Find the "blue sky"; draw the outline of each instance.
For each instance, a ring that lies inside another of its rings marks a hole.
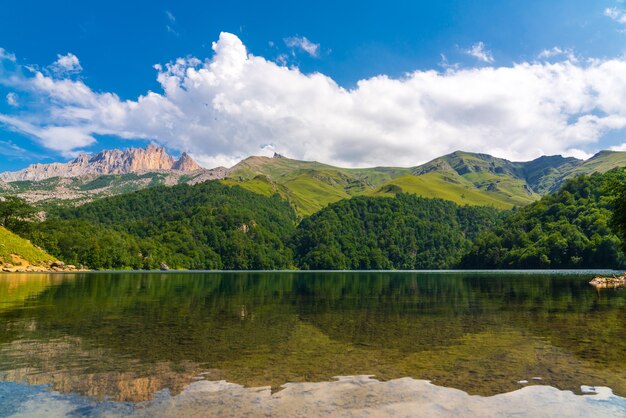
[[[385,1],[251,2],[152,1],[50,2],[25,0],[4,5],[0,17],[0,44],[4,58],[0,66],[0,171],[18,169],[34,162],[66,161],[78,152],[159,143],[176,153],[188,150],[205,165],[230,164],[245,155],[279,151],[295,158],[317,159],[345,165],[414,164],[455,149],[489,152],[511,159],[531,158],[541,153],[561,153],[580,156],[626,143],[626,112],[612,103],[622,100],[626,75],[618,75],[626,53],[626,3],[618,1]],[[167,94],[158,74],[171,81],[177,74],[153,68],[183,58],[197,57],[201,63],[188,61],[177,70],[197,69],[217,58],[214,43],[226,45],[222,55],[238,49],[237,39],[250,55],[275,64],[247,70],[244,76],[218,87],[203,79],[208,85]],[[579,88],[599,90],[597,101],[578,97],[552,107],[545,96],[497,99],[528,78],[537,78],[520,95],[540,86],[594,78]],[[125,121],[105,119],[92,123],[106,106],[117,106],[103,96],[113,95],[119,103],[138,102],[151,91],[159,95],[159,101],[137,112],[134,106],[117,111]],[[55,85],[80,90],[84,85],[93,97],[71,100],[34,81],[38,74]],[[554,127],[528,112],[534,101],[565,121]],[[463,81],[488,86],[471,94],[463,89]],[[496,74],[489,69],[516,69],[516,75]],[[194,109],[209,107],[210,113],[186,117]],[[498,84],[503,91],[494,91],[479,100],[474,98]],[[520,65],[536,65],[530,77]],[[294,114],[277,107],[277,103],[288,103]],[[309,80],[314,72],[324,76],[326,81]],[[527,125],[501,122],[514,119],[529,121]],[[334,111],[329,115],[324,112],[324,99]],[[441,77],[430,79],[426,75],[434,71]],[[224,31],[235,38],[219,38]],[[389,80],[374,83],[378,75]],[[229,106],[217,103],[225,96]],[[328,88],[323,97],[312,97]],[[169,120],[156,127],[155,121]]]

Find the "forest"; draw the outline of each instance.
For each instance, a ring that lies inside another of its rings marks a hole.
[[[488,269],[499,268],[622,268],[626,266],[626,260],[622,251],[625,221],[623,208],[626,196],[624,189],[625,174],[624,169],[577,177],[566,182],[558,192],[546,196],[537,202],[521,208],[508,216],[505,224],[484,232],[477,236],[471,249],[463,258],[459,267]]]
[[[393,197],[356,197],[335,202],[300,221],[289,202],[276,195],[267,197],[241,188],[210,181],[194,185],[161,186],[98,200],[79,206],[48,211],[46,220],[38,220],[35,209],[19,199],[8,196],[0,203],[0,223],[67,263],[94,269],[224,269],[228,270],[289,269],[399,269],[602,268],[622,268],[626,266],[623,250],[626,239],[626,190],[624,169],[616,169],[603,174],[584,175],[567,181],[560,190],[526,206],[507,211],[484,206],[461,206],[453,202],[400,193]]]

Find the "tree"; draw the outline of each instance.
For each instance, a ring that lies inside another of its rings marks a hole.
[[[0,225],[12,230],[19,229],[26,222],[34,220],[37,210],[23,199],[15,196],[11,196],[7,195],[7,196],[0,197]]]
[[[611,221],[615,234],[621,238],[621,245],[623,250],[626,251],[626,182],[622,179],[620,180],[616,180],[611,183],[610,188],[614,197],[612,203],[612,207],[613,211]]]

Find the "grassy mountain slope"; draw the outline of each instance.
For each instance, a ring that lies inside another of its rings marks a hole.
[[[510,209],[513,205],[510,200],[503,196],[493,193],[487,193],[477,189],[471,185],[471,183],[462,179],[458,180],[451,180],[450,177],[435,172],[431,172],[420,176],[403,176],[392,180],[371,194],[373,196],[392,196],[398,193],[407,193],[429,198],[439,198],[451,201],[461,205],[480,205],[491,206],[502,209]],[[525,201],[520,200],[520,204]]]
[[[238,184],[250,191],[267,195],[277,193],[290,202],[301,216],[311,215],[329,204],[349,197],[361,195],[374,196],[391,196],[401,192],[415,194],[425,197],[438,197],[461,204],[480,205],[491,205],[498,208],[508,209],[514,206],[527,204],[540,198],[526,191],[519,180],[511,182],[509,178],[504,175],[497,179],[498,186],[481,185],[481,176],[486,177],[487,173],[474,176],[474,183],[458,174],[451,168],[434,172],[428,170],[420,171],[416,168],[386,167],[363,168],[351,169],[335,167],[315,162],[307,162],[281,158],[251,157],[234,166],[224,183],[231,185]],[[508,183],[514,183],[513,188]]]
[[[332,203],[351,196],[371,193],[379,186],[401,175],[410,174],[410,170],[406,168],[394,168],[380,167],[361,169],[350,169],[336,167],[316,162],[301,161],[284,158],[272,158],[255,156],[247,158],[231,169],[224,183],[231,185],[237,184],[246,189],[258,193],[266,195],[277,193],[290,202],[301,216],[309,215]]]
[[[537,200],[540,196],[536,193],[528,183],[525,176],[524,163],[517,163],[483,154],[477,154],[459,151],[436,159],[413,169],[413,175],[418,176],[426,176],[433,173],[441,174],[448,182],[463,185],[467,188],[471,189],[483,196],[482,199],[489,198],[498,202],[496,206],[509,208],[515,205],[525,205]]]
[[[410,193],[425,197],[436,197],[452,201],[459,204],[488,205],[503,209],[526,205],[539,200],[541,196],[557,190],[568,179],[583,174],[607,171],[617,166],[626,165],[626,153],[604,151],[586,161],[558,156],[545,156],[529,162],[513,162],[488,155],[458,151],[412,168],[383,167],[351,169],[341,168],[315,162],[298,161],[285,158],[250,157],[232,168],[225,183],[231,185],[238,184],[250,191],[267,195],[277,193],[290,202],[301,216],[309,215],[336,201],[356,195],[377,196],[391,196],[397,193]]]
[[[48,262],[56,259],[44,251],[36,247],[29,241],[14,234],[3,227],[0,227],[0,265],[8,263],[13,265],[22,264],[28,264],[36,266],[40,266],[47,265]]]
[[[575,177],[581,175],[594,173],[596,172],[603,173],[618,167],[622,167],[626,165],[626,152],[606,151],[601,151],[589,159],[584,161],[577,165],[566,171],[563,180]]]

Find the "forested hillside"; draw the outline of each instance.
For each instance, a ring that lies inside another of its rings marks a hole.
[[[157,269],[164,263],[173,268],[200,269],[273,269],[293,267],[291,251],[285,244],[295,229],[295,214],[288,203],[276,197],[266,197],[235,187],[229,187],[216,182],[206,182],[194,186],[182,185],[171,187],[159,187],[101,200],[72,209],[61,210],[56,217],[31,226],[27,233],[32,240],[66,262],[81,264],[97,269]]]
[[[616,169],[605,173],[578,177],[566,182],[559,191],[520,209],[505,211],[483,206],[460,206],[451,201],[419,197],[413,194],[399,193],[388,197],[358,196],[333,203],[299,222],[293,207],[277,193],[271,196],[254,193],[237,186],[228,186],[214,180],[194,185],[162,186],[99,200],[74,208],[59,208],[49,211],[47,221],[35,221],[33,208],[16,198],[6,198],[3,207],[20,209],[3,221],[7,227],[66,263],[96,269],[157,269],[167,267],[180,269],[349,269],[548,268],[626,268],[622,240],[614,232],[626,237],[626,222],[621,212],[626,205],[625,169]]]
[[[493,208],[461,206],[439,199],[428,199],[406,194],[398,194],[395,198],[375,197],[356,197],[333,204],[301,222],[294,237],[294,248],[297,264],[304,269],[444,269],[454,267],[471,244],[473,238],[482,231],[500,224],[502,213]]]
[[[616,169],[603,174],[598,173],[588,176],[582,176],[569,180],[558,192],[544,197],[539,201],[515,211],[503,225],[481,234],[477,237],[471,250],[463,259],[460,266],[464,268],[616,268],[626,267],[626,260],[620,249],[621,240],[611,230],[614,183],[623,184],[626,178],[624,169]]]

